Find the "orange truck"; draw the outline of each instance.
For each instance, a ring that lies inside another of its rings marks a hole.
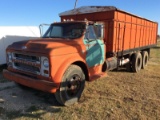
[[[92,81],[97,79],[106,75],[106,71],[116,69],[120,67],[125,67],[129,70],[134,72],[138,72],[142,69],[146,68],[148,61],[150,53],[150,48],[155,46],[157,43],[157,35],[158,23],[152,21],[124,11],[112,6],[86,6],[67,11],[60,14],[61,22],[52,23],[49,28],[43,36],[43,37],[36,40],[32,40],[26,41],[16,42],[9,46],[6,51],[8,68],[3,71],[4,77],[21,85],[52,93],[54,93],[57,100],[60,104],[68,106],[73,104],[79,100],[84,89],[85,81]]]

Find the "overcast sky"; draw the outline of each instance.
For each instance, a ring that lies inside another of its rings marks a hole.
[[[60,21],[59,17],[59,13],[63,12],[64,11],[69,10],[74,8],[75,0],[0,0],[0,26],[37,26],[42,23],[51,23],[55,21]],[[120,9],[137,15],[160,23],[160,0],[78,0],[77,7],[84,6],[115,6]],[[159,32],[158,32],[160,35],[160,25],[159,28]]]

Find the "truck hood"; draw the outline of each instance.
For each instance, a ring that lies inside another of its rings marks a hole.
[[[27,40],[27,41],[20,41],[20,42],[16,42],[9,46],[8,46],[7,50],[13,50],[14,51],[15,50],[15,51],[32,52],[32,53],[48,54],[48,55],[59,55],[59,54],[68,54],[69,51],[67,50],[68,48],[75,48],[76,44],[78,45],[77,40],[73,40],[73,39],[61,39],[61,38],[40,38],[40,39],[36,39],[36,40]],[[75,49],[75,50],[71,50],[70,53],[73,53],[73,52],[78,52],[78,50]],[[61,51],[60,49],[63,48],[63,51]],[[68,52],[66,53],[66,50],[68,51]],[[66,49],[65,51],[64,49]],[[56,50],[56,51],[55,50]]]

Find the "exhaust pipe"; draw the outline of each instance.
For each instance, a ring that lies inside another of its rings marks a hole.
[[[125,59],[117,59],[116,57],[112,57],[107,59],[106,60],[103,65],[102,70],[104,72],[107,70],[112,70],[118,68],[118,66],[122,66],[128,63],[129,63],[130,59],[129,61],[129,58]]]
[[[119,65],[122,66],[130,62],[129,58],[125,59],[121,59],[119,62]]]

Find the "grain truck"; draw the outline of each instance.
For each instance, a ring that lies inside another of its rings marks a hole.
[[[61,22],[56,22],[50,25],[49,29],[45,33],[42,38],[35,40],[23,41],[14,43],[6,49],[8,69],[3,71],[4,77],[21,85],[52,93],[54,93],[57,100],[60,104],[68,106],[78,102],[84,89],[85,83],[87,81],[92,81],[102,77],[106,75],[106,71],[116,69],[122,66],[126,66],[127,69],[134,72],[138,72],[142,69],[146,68],[148,61],[150,53],[150,48],[155,46],[158,40],[156,40],[158,24],[155,22],[124,11],[112,6],[86,6],[63,12],[60,14]]]

